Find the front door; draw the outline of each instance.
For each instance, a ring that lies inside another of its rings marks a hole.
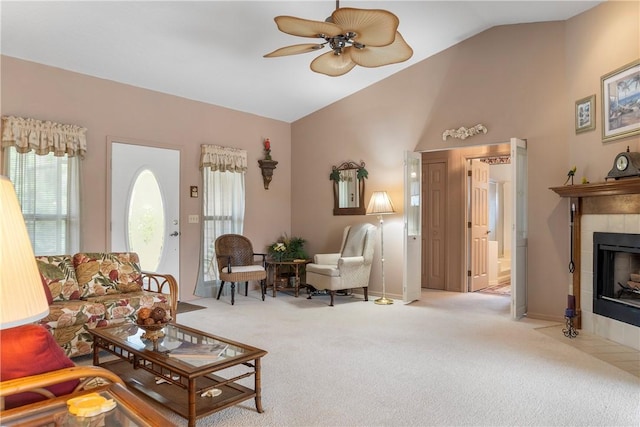
[[[179,282],[179,257],[180,229],[179,216],[180,150],[132,144],[110,139],[111,157],[111,211],[111,251],[130,251],[138,253],[142,270],[170,274]]]

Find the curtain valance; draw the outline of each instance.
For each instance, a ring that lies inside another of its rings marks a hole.
[[[34,150],[37,155],[45,155],[51,152],[58,157],[64,156],[84,158],[86,151],[86,128],[74,125],[62,124],[49,121],[43,121],[34,119],[9,116],[2,116],[2,147],[15,146],[17,152],[24,153]]]
[[[224,171],[243,173],[241,172],[246,172],[248,163],[247,158],[247,151],[245,150],[214,145],[207,145],[203,144],[201,147],[201,153],[200,170],[209,167],[213,171]]]

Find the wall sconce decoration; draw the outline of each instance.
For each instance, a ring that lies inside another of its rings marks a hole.
[[[488,130],[483,124],[478,124],[468,129],[464,127],[461,127],[457,129],[450,129],[444,131],[442,137],[443,141],[446,141],[447,137],[452,136],[450,137],[461,139],[463,140],[469,137],[482,133],[486,134]]]
[[[198,198],[198,187],[196,186],[190,186],[190,197],[193,198]]]
[[[264,146],[265,158],[262,160],[258,160],[259,166],[261,168],[262,172],[264,187],[265,190],[268,190],[269,185],[273,177],[273,172],[278,162],[272,159],[271,154],[271,144],[269,138],[265,138],[264,142]]]

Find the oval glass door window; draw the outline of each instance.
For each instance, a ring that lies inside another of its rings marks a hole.
[[[137,177],[132,188],[129,200],[127,226],[127,239],[130,251],[136,252],[140,259],[140,265],[143,271],[156,271],[160,262],[164,244],[166,224],[165,226],[164,203],[158,182],[154,174],[146,168]]]

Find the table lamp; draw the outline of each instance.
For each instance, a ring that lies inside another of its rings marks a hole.
[[[372,195],[367,208],[366,213],[368,215],[378,215],[380,225],[381,239],[381,260],[382,290],[382,297],[375,300],[375,304],[386,305],[393,304],[393,300],[386,298],[384,267],[384,248],[383,225],[383,215],[395,213],[393,205],[386,191],[375,191]]]
[[[10,180],[4,176],[0,176],[0,330],[32,323],[48,315],[49,307],[27,230],[14,188]]]

